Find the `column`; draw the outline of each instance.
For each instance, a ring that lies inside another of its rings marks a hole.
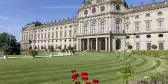
[[[108,50],[111,51],[111,47],[112,45],[111,44],[112,40],[111,42],[111,37],[108,37]]]
[[[96,38],[96,51],[98,51],[98,38]]]
[[[78,39],[77,43],[78,45],[77,46],[77,50],[80,51],[81,51],[81,39]]]
[[[105,51],[108,51],[108,37],[105,37]]]
[[[116,39],[113,39],[112,42],[113,47],[112,45],[113,48],[113,51],[116,51]]]
[[[87,42],[87,50],[90,51],[90,39],[88,37]]]

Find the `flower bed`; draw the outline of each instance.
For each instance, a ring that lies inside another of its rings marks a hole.
[[[86,72],[81,72],[81,74],[79,75],[76,70],[72,70],[71,73],[72,71],[72,80],[74,84],[90,84],[92,83],[88,81],[88,73]],[[99,80],[94,79],[92,80],[93,84],[99,84]],[[81,76],[81,77],[80,78],[80,76]],[[80,81],[80,79],[81,79],[81,80]]]

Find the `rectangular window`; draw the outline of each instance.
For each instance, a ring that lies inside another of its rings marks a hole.
[[[48,38],[50,38],[50,33],[48,31]]]
[[[162,20],[158,20],[158,24],[159,30],[162,30],[163,28],[163,21]]]
[[[67,37],[67,32],[65,31],[64,33],[64,37]]]
[[[72,31],[70,29],[69,33],[69,37],[73,36],[72,35]]]
[[[126,24],[126,30],[128,33],[129,29],[129,24]]]
[[[43,34],[41,34],[41,39],[43,39]]]
[[[135,31],[139,31],[140,26],[139,28],[139,22],[136,22],[135,25]]]
[[[96,23],[93,23],[92,26],[92,33],[96,33]]]
[[[60,37],[62,37],[62,31],[60,31]]]
[[[139,17],[139,15],[137,15],[136,14],[135,19],[138,19]]]
[[[116,32],[119,33],[120,31],[120,21],[117,21],[116,24]]]
[[[140,50],[140,43],[136,43],[136,50]]]
[[[162,12],[159,12],[156,14],[161,15],[162,15]]]
[[[88,27],[87,23],[84,27],[84,34],[88,33],[87,32]]]
[[[105,25],[104,22],[101,22],[101,33],[104,33],[105,29]]]
[[[58,32],[56,30],[56,38],[58,38]]]
[[[147,43],[147,50],[151,50],[151,43]]]
[[[52,32],[52,38],[54,38],[54,32]]]
[[[146,30],[149,31],[151,30],[151,23],[150,22],[146,22]]]
[[[150,13],[148,13],[147,15],[146,13],[146,17],[150,17]]]
[[[164,50],[164,43],[159,43],[159,50]]]

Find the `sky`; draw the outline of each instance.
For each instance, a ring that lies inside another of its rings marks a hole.
[[[49,21],[62,20],[63,18],[67,19],[68,18],[72,18],[72,17],[77,15],[77,11],[80,6],[84,0],[0,0],[0,33],[3,32],[8,32],[16,36],[17,40],[20,41],[20,35],[22,27],[28,23],[30,23],[33,21],[39,21],[43,23]],[[132,6],[139,6],[141,2],[145,2],[143,3],[146,4],[152,3],[152,0],[126,0],[126,1],[129,5],[132,4],[134,5]],[[164,0],[155,0],[157,2],[162,1]]]

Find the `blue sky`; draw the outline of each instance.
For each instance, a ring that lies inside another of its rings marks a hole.
[[[8,32],[9,27],[11,31],[9,32],[16,36],[16,37],[19,42],[20,38],[20,33],[21,29],[24,25],[33,21],[37,21],[37,20],[43,23],[44,22],[58,20],[65,18],[71,18],[77,14],[77,11],[79,7],[83,1],[84,0],[0,0],[0,32]],[[132,2],[133,6],[137,6],[141,4],[139,3],[143,1],[146,4],[152,3],[152,0],[127,0],[125,1],[129,4],[131,4]],[[157,2],[163,0],[154,0]]]

